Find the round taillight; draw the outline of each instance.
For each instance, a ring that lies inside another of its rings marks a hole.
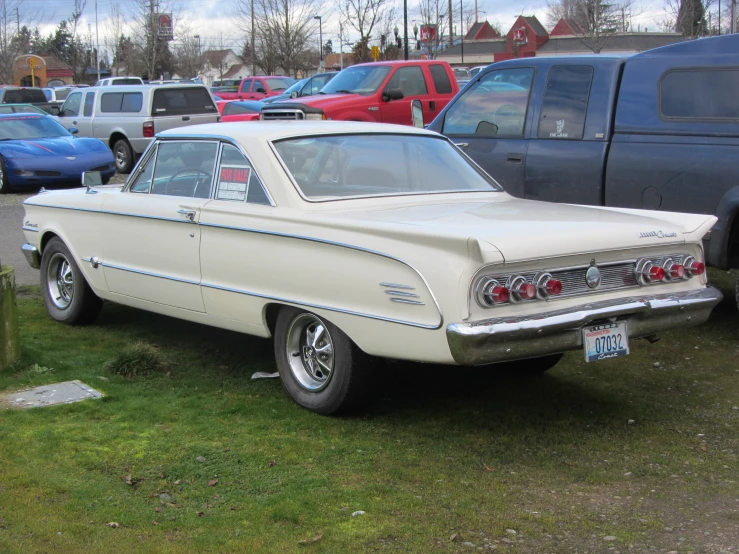
[[[509,289],[505,287],[498,284],[493,284],[488,287],[484,295],[489,298],[493,303],[504,303],[508,301],[510,297],[510,293]]]
[[[701,275],[706,272],[705,271],[705,263],[695,261],[690,264],[689,269],[691,275]]]
[[[652,265],[647,268],[645,272],[645,277],[648,282],[657,282],[662,281],[665,277],[665,270],[660,267]]]
[[[684,266],[680,264],[671,264],[667,269],[667,273],[670,279],[674,280],[683,279],[685,275],[686,271]]]
[[[536,286],[531,283],[524,283],[517,287],[517,292],[519,296],[522,300],[528,300],[532,299],[536,297]]]
[[[548,295],[552,295],[554,296],[559,295],[562,291],[562,282],[556,279],[550,278],[545,283],[544,287]]]

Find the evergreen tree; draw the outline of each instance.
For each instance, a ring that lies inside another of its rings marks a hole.
[[[686,37],[692,39],[702,36],[706,34],[707,26],[705,19],[705,8],[702,0],[681,0],[679,8],[675,27],[677,31]]]

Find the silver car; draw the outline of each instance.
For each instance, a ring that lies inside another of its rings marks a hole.
[[[56,116],[59,122],[67,129],[77,128],[78,136],[98,138],[106,142],[113,151],[118,172],[131,173],[137,158],[141,155],[157,133],[171,128],[220,121],[220,115],[211,94],[204,85],[188,84],[184,85],[136,85],[92,87],[70,93]]]

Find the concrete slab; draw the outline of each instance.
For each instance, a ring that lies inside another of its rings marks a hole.
[[[56,383],[0,395],[0,405],[16,408],[31,408],[73,403],[92,398],[103,398],[103,394],[78,380]]]

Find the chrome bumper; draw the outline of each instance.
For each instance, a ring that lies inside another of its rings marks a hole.
[[[29,243],[27,243],[23,245],[22,244],[21,249],[27,260],[30,266],[35,269],[40,269],[41,262],[41,258],[39,250],[34,246]]]
[[[447,338],[453,358],[459,365],[478,365],[547,355],[582,348],[582,326],[609,319],[628,320],[629,338],[637,338],[652,335],[667,330],[700,324],[708,319],[712,310],[723,298],[721,292],[710,286],[697,291],[650,296],[634,297],[589,303],[567,309],[522,317],[503,317],[468,323],[452,323],[447,326]]]

